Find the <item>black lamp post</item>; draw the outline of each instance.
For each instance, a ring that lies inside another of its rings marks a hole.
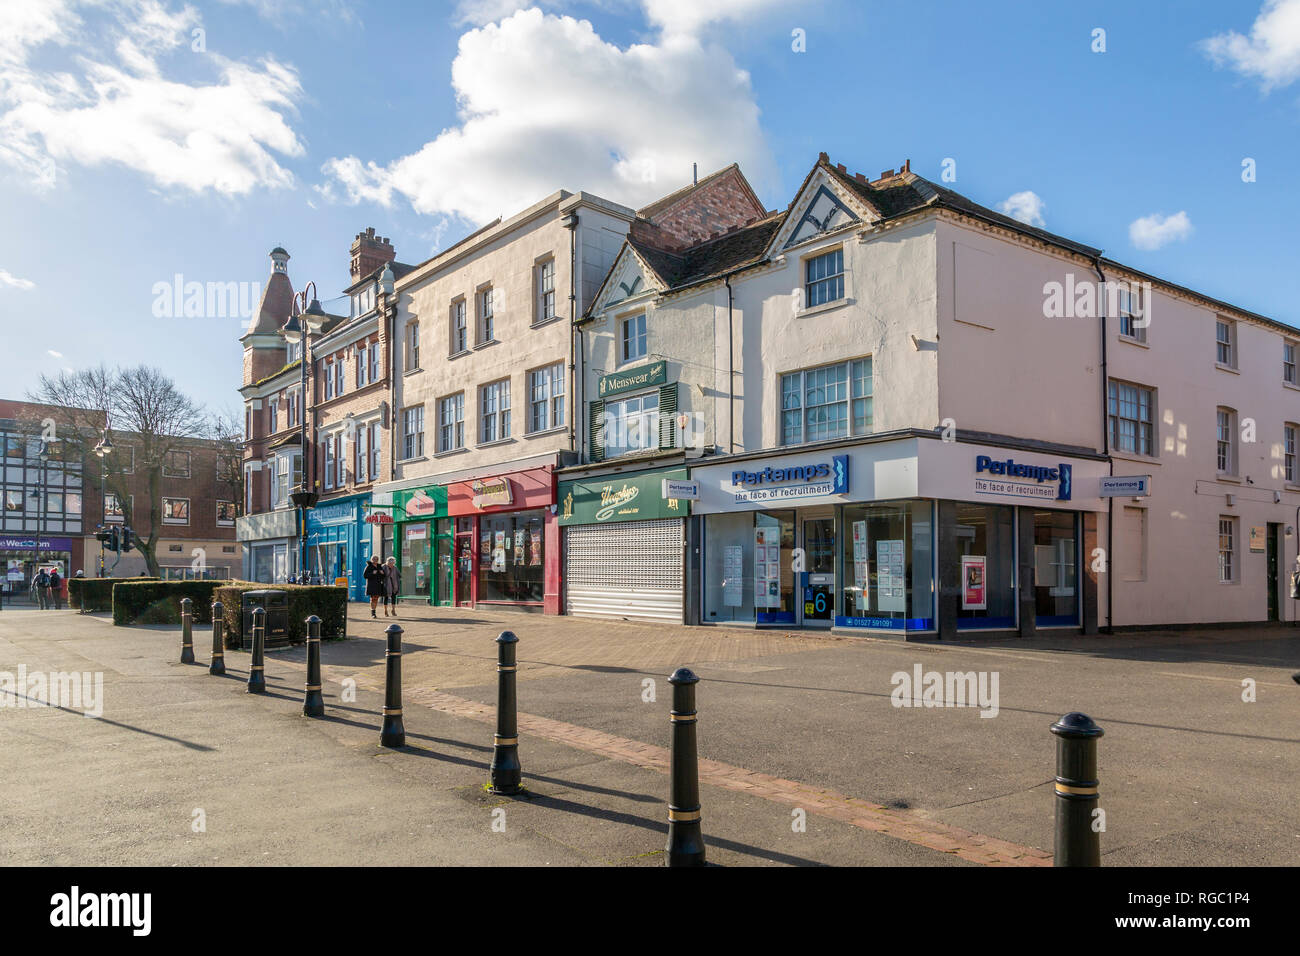
[[[311,335],[320,332],[327,317],[318,300],[314,282],[308,282],[302,291],[295,295],[291,313],[281,331],[288,344],[300,344],[301,389],[300,394],[300,437],[301,459],[299,488],[289,496],[298,512],[299,554],[299,576],[305,575],[308,561],[305,523],[307,510],[314,506],[319,496],[310,487],[307,455],[308,441],[307,419],[308,405],[308,366],[312,363],[310,347]],[[299,312],[301,301],[309,301],[307,308]],[[311,289],[311,299],[307,299],[307,290]]]

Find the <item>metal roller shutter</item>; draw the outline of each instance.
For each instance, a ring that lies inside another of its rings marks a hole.
[[[681,623],[683,619],[683,589],[682,574],[684,523],[680,518],[566,527],[564,580],[566,613],[576,616]]]

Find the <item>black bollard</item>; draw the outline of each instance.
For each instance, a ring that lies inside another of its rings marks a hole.
[[[705,847],[701,827],[701,810],[699,798],[696,726],[695,686],[700,679],[688,668],[678,668],[668,680],[673,687],[673,705],[670,718],[672,728],[671,749],[671,788],[669,806],[669,827],[667,849],[667,867],[701,866],[705,865]]]
[[[514,796],[521,791],[521,766],[518,754],[516,687],[517,667],[517,637],[510,631],[503,631],[496,640],[498,647],[497,729],[494,735],[494,750],[490,769],[490,792]]]
[[[214,601],[212,605],[212,644],[211,661],[209,669],[210,675],[224,676],[226,672],[224,661],[223,606],[220,601]]]
[[[401,684],[401,638],[404,630],[397,624],[391,624],[386,630],[388,640],[386,660],[386,691],[381,732],[381,746],[392,748],[404,747],[405,735],[402,717]]]
[[[196,663],[192,645],[192,600],[184,597],[181,602],[182,644],[180,662],[184,664],[191,664]]]
[[[1100,834],[1093,828],[1093,811],[1099,801],[1097,771],[1097,741],[1105,732],[1086,714],[1074,712],[1063,716],[1049,728],[1057,738],[1057,753],[1055,787],[1056,798],[1054,867],[1100,867]]]
[[[303,713],[307,717],[323,717],[325,713],[322,692],[320,645],[321,619],[315,615],[311,615],[306,620],[308,630],[307,645],[307,672]]]
[[[252,642],[249,674],[247,688],[247,693],[266,693],[264,670],[265,623],[266,613],[264,608],[258,607],[252,611]]]

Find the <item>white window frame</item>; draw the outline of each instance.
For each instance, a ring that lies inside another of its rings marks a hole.
[[[854,359],[783,373],[778,378],[778,393],[780,400],[777,425],[779,442],[782,446],[803,444],[812,441],[830,440],[871,434],[874,429],[874,356],[862,356]],[[820,408],[844,404],[847,432],[836,435],[820,435],[812,440],[808,436],[808,375],[842,368],[845,372],[844,386],[847,392],[843,399],[832,402],[821,402],[812,407]],[[797,409],[799,413],[798,436],[792,439],[786,427],[786,414]],[[856,421],[857,402],[865,402],[867,421],[860,425]],[[867,384],[865,394],[854,394],[859,378],[865,378]],[[786,385],[797,377],[798,389],[792,393]],[[790,404],[791,395],[797,395],[797,404]],[[860,370],[866,370],[866,376],[857,375]]]
[[[229,505],[232,513],[235,509],[235,502],[224,499],[216,499],[214,514],[216,525],[219,527],[234,527],[236,518],[224,519],[220,517],[223,504]]]
[[[369,368],[368,379],[371,384],[380,380],[380,342],[376,338],[369,346],[368,352],[369,362]]]
[[[464,440],[464,392],[462,391],[438,399],[438,453],[445,453],[459,450],[465,447]]]
[[[368,427],[370,432],[369,439],[369,445],[370,461],[369,472],[372,481],[379,481],[382,443],[382,424],[377,421],[371,423]]]
[[[815,309],[841,302],[847,298],[847,273],[844,265],[845,251],[843,246],[838,246],[806,256],[801,260],[802,276],[801,276],[804,299],[803,306],[805,310]],[[813,264],[829,260],[833,257],[838,257],[837,263],[838,271],[824,273],[812,279]],[[818,301],[813,302],[815,289],[835,290],[837,294],[829,296]]]
[[[555,280],[556,261],[554,257],[549,257],[535,264],[535,312],[534,323],[539,325],[551,321],[556,317]]]
[[[424,457],[424,404],[420,404],[403,408],[401,420],[402,424],[402,459],[407,461]]]
[[[478,291],[476,297],[478,316],[478,345],[485,345],[496,341],[495,330],[494,287],[490,285]]]
[[[1220,475],[1237,476],[1237,413],[1233,408],[1219,405],[1216,409],[1216,473]]]
[[[404,333],[405,353],[405,371],[409,372],[419,370],[419,320],[413,320],[406,324]]]
[[[166,525],[181,526],[187,526],[190,524],[191,506],[191,499],[178,497],[165,496],[162,499],[163,514],[162,523]],[[185,517],[182,519],[167,516],[168,506],[168,502],[177,502],[182,500],[185,504]]]
[[[609,459],[658,448],[660,414],[658,388],[606,400],[604,407],[602,427],[604,458]],[[627,438],[634,425],[638,435],[637,444],[630,444]],[[637,408],[630,407],[635,403]]]
[[[1216,335],[1216,364],[1223,367],[1233,369],[1237,368],[1236,359],[1236,321],[1217,316],[1215,329]]]
[[[528,434],[546,431],[564,426],[565,371],[563,362],[556,362],[528,371]],[[539,419],[539,408],[542,413]]]
[[[366,341],[361,341],[355,345],[356,355],[356,387],[361,388],[369,384],[368,373],[369,375],[369,363],[368,356],[369,346]]]
[[[1139,326],[1133,323],[1143,318],[1142,290],[1139,285],[1129,285],[1118,289],[1117,302],[1120,336],[1131,341],[1142,343],[1147,342],[1147,322]]]
[[[1159,450],[1156,433],[1156,389],[1134,383],[1112,378],[1108,383],[1107,400],[1107,427],[1110,433],[1110,446],[1112,450],[1149,457],[1158,457]],[[1133,428],[1133,448],[1125,447],[1122,432],[1123,423],[1131,423]],[[1146,410],[1150,420],[1140,418],[1143,395],[1148,398]],[[1143,448],[1142,435],[1144,425],[1148,430],[1149,450]],[[1126,405],[1135,410],[1139,417],[1122,414]],[[1124,390],[1132,390],[1133,394],[1130,398],[1124,394]]]
[[[162,476],[166,478],[190,478],[192,474],[192,465],[191,454],[188,450],[178,449],[173,449],[164,456],[162,467]],[[175,455],[183,455],[185,456],[185,468],[184,472],[170,472],[168,469],[168,459]]]
[[[1239,579],[1239,545],[1238,522],[1236,516],[1220,515],[1218,519],[1218,554],[1219,582],[1223,584],[1236,584]]]
[[[647,317],[645,312],[640,312],[623,318],[620,322],[619,364],[629,363],[644,357],[648,354],[648,340]],[[630,351],[629,345],[633,346]]]
[[[480,443],[485,444],[508,439],[511,433],[510,378],[503,378],[479,387],[479,397]]]
[[[451,303],[450,325],[451,337],[449,355],[457,355],[469,350],[469,340],[467,318],[467,302],[462,296]]]
[[[325,447],[324,487],[327,489],[334,489],[335,455],[335,440],[333,435],[326,436],[324,443]]]
[[[1283,343],[1283,382],[1290,385],[1300,385],[1300,381],[1297,380],[1297,352],[1300,347],[1300,343],[1286,339]]]
[[[1283,435],[1283,454],[1284,478],[1287,483],[1293,485],[1298,483],[1297,470],[1297,444],[1300,439],[1300,424],[1289,422],[1284,424]]]

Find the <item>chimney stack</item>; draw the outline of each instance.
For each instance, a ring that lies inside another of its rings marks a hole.
[[[395,251],[388,238],[376,236],[374,227],[368,227],[364,232],[358,233],[351,246],[351,260],[350,271],[351,279],[354,283],[395,259]]]

